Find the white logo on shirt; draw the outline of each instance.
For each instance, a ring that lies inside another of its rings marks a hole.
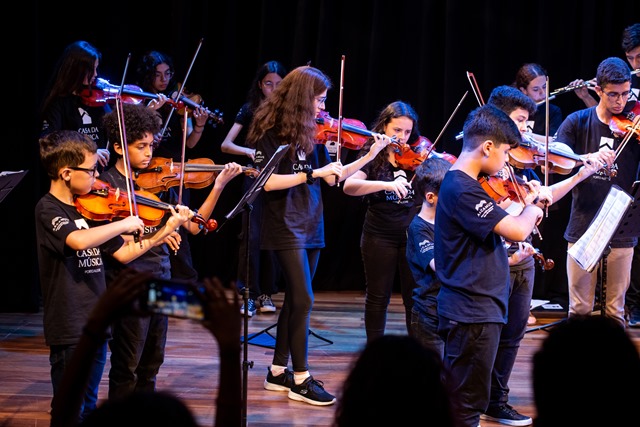
[[[477,212],[477,216],[480,218],[485,218],[489,213],[493,211],[494,207],[494,203],[490,203],[485,200],[482,200],[474,206]]]
[[[90,115],[89,115],[87,111],[81,108],[78,108],[78,111],[81,117],[83,124],[92,124],[92,120]]]
[[[69,223],[69,219],[68,218],[64,218],[57,216],[59,217],[54,217],[51,222],[53,229],[53,231],[59,231],[61,228]]]

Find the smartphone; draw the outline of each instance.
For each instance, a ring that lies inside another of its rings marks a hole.
[[[182,282],[175,280],[151,279],[147,284],[147,288],[142,298],[141,307],[148,312],[161,314],[173,317],[198,320],[204,320],[204,312],[202,304],[195,291],[202,285],[186,282]]]

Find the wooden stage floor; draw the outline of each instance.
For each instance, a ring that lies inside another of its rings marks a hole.
[[[44,344],[41,313],[0,313],[0,426],[41,427],[50,425],[48,412],[51,396],[48,357],[48,349]],[[165,362],[158,375],[158,389],[172,392],[187,402],[202,426],[213,426],[218,379],[217,347],[211,335],[198,324],[188,320],[170,319]],[[311,322],[312,334],[309,338],[309,362],[312,375],[325,383],[326,390],[337,394],[354,358],[365,342],[363,315],[364,309],[364,294],[360,292],[323,292],[317,292]],[[335,406],[317,407],[287,399],[286,394],[264,390],[262,384],[274,350],[249,343],[247,347],[247,362],[254,365],[248,369],[247,410],[246,424],[252,426],[331,426]],[[532,356],[547,334],[545,329],[528,332],[522,343],[511,380],[510,403],[521,412],[531,416],[536,415],[533,406],[530,373]],[[394,294],[390,305],[386,333],[405,333],[404,314],[399,295]],[[248,322],[248,333],[252,334],[276,324],[277,314],[254,315]],[[100,391],[100,399],[106,399],[108,361]],[[628,329],[640,349],[640,329]],[[266,333],[248,341],[253,343],[272,339]],[[538,316],[539,325],[559,320]],[[274,295],[275,305],[280,308],[283,294]],[[495,423],[482,421],[482,427],[500,426]],[[276,328],[269,331],[275,335]]]

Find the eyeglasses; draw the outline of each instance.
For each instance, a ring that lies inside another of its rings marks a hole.
[[[326,101],[327,97],[325,96],[323,97],[316,97],[315,99],[318,103],[319,104],[324,104]]]
[[[72,167],[68,167],[69,169],[78,171],[82,171],[86,172],[92,177],[94,177],[98,169],[98,167],[97,165],[92,168]]]
[[[155,73],[155,77],[156,79],[160,79],[164,78],[165,80],[169,80],[173,77],[174,73],[173,71],[167,71],[163,73],[159,72],[157,72]]]
[[[607,96],[609,100],[614,101],[619,99],[620,98],[627,99],[630,97],[631,93],[630,91],[626,91],[622,93],[612,92],[607,93],[603,90],[601,91]]]

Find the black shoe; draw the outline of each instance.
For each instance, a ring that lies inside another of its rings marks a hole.
[[[314,380],[312,376],[309,376],[302,384],[298,385],[294,384],[288,394],[288,398],[293,400],[300,401],[319,406],[331,405],[335,403],[336,399],[334,396],[324,390],[323,383],[317,380]]]
[[[287,369],[281,374],[275,377],[267,367],[268,371],[267,377],[264,382],[263,387],[268,390],[273,391],[290,391],[290,390],[294,384],[294,380],[293,373]]]
[[[504,403],[497,406],[489,407],[481,417],[481,419],[492,421],[511,426],[526,426],[532,424],[532,419],[529,417],[521,414],[508,404]]]

